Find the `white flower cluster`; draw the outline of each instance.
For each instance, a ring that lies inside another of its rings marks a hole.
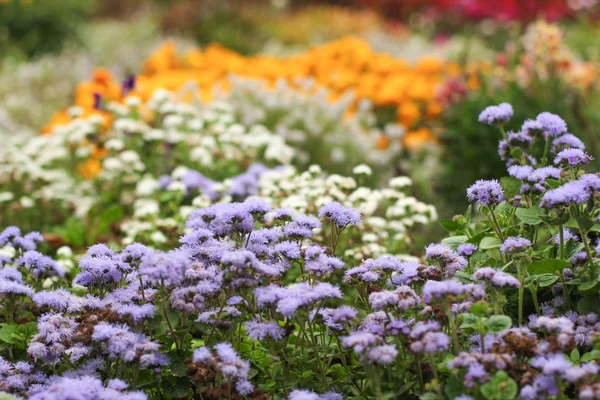
[[[329,175],[324,174],[319,166],[313,165],[305,172],[299,174],[293,166],[287,166],[263,171],[257,181],[255,196],[263,198],[277,208],[287,208],[299,213],[316,214],[321,206],[333,201],[359,210],[364,220],[358,227],[352,227],[352,234],[361,245],[355,245],[352,250],[348,250],[344,256],[358,260],[389,254],[402,259],[413,259],[407,255],[412,243],[408,232],[420,225],[425,225],[437,219],[437,212],[434,206],[423,203],[405,193],[413,184],[409,177],[397,177],[390,179],[388,188],[374,189],[358,184],[373,172],[367,165],[360,165],[354,168],[355,177],[347,177],[335,174]],[[169,204],[180,204],[181,195],[180,181],[174,181],[164,189],[160,189],[158,183],[142,181],[138,185],[138,194],[145,194],[147,198],[138,200],[134,217],[121,225],[126,235],[125,243],[144,240],[155,246],[162,246],[166,241],[162,234],[155,232],[183,232],[185,220],[193,208],[209,206],[215,202],[229,202],[233,200],[227,193],[231,186],[228,179],[212,188],[219,192],[219,196],[211,198],[206,192],[196,191],[190,205],[180,206],[177,212],[172,213]]]
[[[404,192],[413,184],[409,177],[396,177],[391,179],[388,187],[381,189],[372,189],[358,184],[362,175],[367,175],[371,172],[368,166],[362,165],[353,169],[358,178],[322,174],[320,166],[312,165],[307,172],[298,173],[292,166],[282,170],[276,170],[264,173],[261,177],[258,195],[278,207],[287,208],[303,213],[316,213],[320,207],[330,202],[335,201],[358,210],[363,218],[362,224],[354,228],[359,231],[361,246],[355,246],[344,255],[359,260],[388,254],[407,259],[406,251],[411,242],[408,230],[418,225],[425,225],[436,219],[437,215],[435,207],[419,201]]]
[[[374,165],[383,165],[400,150],[400,141],[396,141],[385,151],[376,148],[377,141],[380,136],[371,102],[365,98],[358,102],[358,106],[354,107],[356,99],[354,94],[351,90],[338,99],[332,100],[331,94],[326,88],[317,86],[313,78],[296,78],[292,85],[283,79],[278,80],[272,89],[265,81],[245,78],[231,75],[229,79],[232,87],[226,92],[220,92],[217,87],[215,95],[227,101],[232,107],[240,123],[245,125],[258,123],[285,137],[286,141],[298,149],[296,157],[301,161],[325,165],[327,161],[337,164],[357,164],[366,161]],[[355,150],[361,149],[362,153]]]
[[[155,182],[160,175],[169,174],[178,166],[197,171],[213,179],[221,180],[245,171],[248,165],[255,161],[276,165],[291,163],[295,152],[281,136],[272,133],[262,126],[254,125],[247,128],[235,122],[231,107],[225,102],[216,102],[206,105],[184,103],[174,94],[165,90],[157,90],[148,102],[132,96],[123,103],[109,103],[106,107],[113,123],[107,130],[105,113],[84,117],[79,107],[73,107],[67,111],[73,119],[69,124],[55,126],[51,135],[27,137],[16,136],[5,140],[5,145],[0,147],[0,205],[5,209],[14,211],[35,207],[41,215],[46,211],[56,218],[55,208],[63,215],[83,216],[93,207],[101,204],[131,206],[135,203],[138,182]],[[8,222],[0,217],[3,224]]]

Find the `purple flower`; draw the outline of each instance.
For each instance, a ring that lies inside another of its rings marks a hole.
[[[552,166],[547,166],[541,168],[535,169],[532,174],[528,177],[528,181],[533,183],[534,182],[543,182],[546,178],[559,179],[560,177],[560,169]]]
[[[476,245],[468,243],[464,243],[459,245],[457,249],[457,253],[462,256],[467,257],[471,256],[479,248]]]
[[[490,267],[485,267],[477,270],[474,275],[475,279],[480,280],[486,281],[490,283],[494,286],[500,287],[504,287],[509,286],[519,288],[519,283],[518,279],[511,275],[499,270],[494,269]]]
[[[20,266],[24,268],[35,277],[37,278],[41,276],[64,276],[64,269],[49,257],[42,254],[36,251],[31,250],[26,252],[15,262]]]
[[[521,128],[521,131],[531,136],[534,136],[539,133],[543,132],[544,128],[544,127],[541,122],[536,120],[528,119],[523,124]]]
[[[47,307],[57,311],[67,311],[71,312],[78,311],[81,306],[81,299],[64,289],[62,288],[53,291],[42,291],[35,294],[32,299],[38,307]]]
[[[532,246],[531,241],[525,238],[519,237],[509,237],[505,239],[500,248],[500,251],[504,254],[508,254],[522,252],[528,250],[526,249]]]
[[[246,395],[253,391],[253,387],[249,380],[250,364],[246,361],[240,358],[234,349],[229,343],[223,342],[213,346],[215,352],[211,352],[207,347],[202,347],[195,350],[193,354],[193,361],[200,363],[217,371],[225,382],[236,383],[236,390],[241,394]]]
[[[542,112],[537,116],[536,120],[541,124],[543,131],[547,134],[552,137],[557,137],[567,132],[567,126],[564,120],[558,116],[554,114],[547,112]]]
[[[339,227],[344,227],[348,225],[358,225],[361,221],[361,216],[359,212],[353,209],[344,206],[338,202],[332,202],[322,206],[319,210],[318,215],[329,219]]]
[[[3,247],[13,240],[21,235],[21,232],[19,228],[15,226],[10,226],[6,228],[0,234],[0,247]]]
[[[109,380],[109,387],[104,387],[102,382],[99,378],[92,376],[82,376],[80,377],[55,377],[28,398],[32,400],[56,400],[87,399],[94,400],[98,399],[107,400],[146,400],[147,396],[142,391],[122,392],[127,387]]]
[[[375,346],[369,349],[367,353],[367,359],[369,363],[383,365],[388,365],[393,364],[398,354],[398,352],[395,345],[378,345],[380,346]]]
[[[509,175],[517,179],[522,180],[526,180],[534,171],[534,169],[530,166],[512,165],[514,166],[509,167],[508,170]]]
[[[464,284],[454,280],[436,281],[430,280],[425,283],[422,290],[421,295],[425,303],[430,304],[435,300],[443,298],[447,296],[458,296],[466,294],[469,294],[477,298],[482,298],[485,296],[485,292],[481,286],[473,284]]]
[[[497,180],[477,180],[472,186],[467,189],[467,196],[470,202],[474,202],[480,205],[484,205],[491,206],[501,202],[504,198],[503,190],[500,184]]]
[[[280,340],[284,337],[285,333],[285,329],[279,325],[280,324],[274,321],[266,322],[262,322],[256,319],[244,322],[244,327],[247,334],[251,339],[255,341],[260,341],[269,338],[275,340]]]
[[[573,166],[585,164],[589,163],[594,158],[587,154],[582,150],[575,148],[569,148],[571,149],[566,149],[557,154],[554,160],[554,164],[560,165],[560,164]]]
[[[484,123],[489,125],[500,124],[507,122],[513,115],[513,107],[508,103],[502,103],[498,105],[489,106],[483,110],[480,114],[478,119],[480,123]]]
[[[533,139],[527,132],[512,132],[512,131],[507,133],[507,139],[508,143],[512,146],[516,146],[526,148],[532,143]]]
[[[540,206],[546,208],[552,208],[558,206],[568,206],[572,204],[581,204],[585,203],[589,200],[593,193],[600,190],[600,178],[594,174],[586,174],[576,180],[568,182],[557,188],[546,192],[543,196]]]
[[[556,154],[563,150],[571,148],[576,149],[584,150],[585,146],[583,142],[573,134],[568,133],[556,138],[552,142],[552,152]]]
[[[369,295],[369,302],[374,310],[380,310],[391,306],[396,307],[402,311],[406,311],[415,307],[420,304],[420,301],[414,290],[407,286],[401,286],[392,291],[388,291],[374,292]]]

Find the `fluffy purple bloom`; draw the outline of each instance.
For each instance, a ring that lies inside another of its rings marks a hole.
[[[381,337],[372,333],[368,332],[359,331],[355,331],[350,334],[342,339],[343,346],[346,348],[352,348],[355,353],[361,354],[381,341]]]
[[[571,148],[576,149],[584,150],[585,146],[583,142],[573,134],[568,133],[556,138],[552,142],[552,152],[556,154],[563,150]]]
[[[443,298],[447,296],[459,296],[465,294],[469,294],[476,298],[483,298],[485,295],[485,291],[481,286],[473,284],[464,284],[454,280],[437,281],[429,280],[425,284],[422,290],[421,295],[425,303],[430,304],[435,300]]]
[[[2,247],[6,245],[14,239],[18,237],[20,237],[21,233],[20,229],[18,227],[14,226],[10,226],[6,228],[0,234],[0,247]]]
[[[367,359],[369,363],[383,365],[393,364],[398,354],[398,352],[395,345],[386,345],[381,345],[370,348],[367,353]]]
[[[484,123],[489,125],[500,124],[507,122],[513,115],[513,108],[510,104],[505,102],[498,105],[489,106],[483,110],[480,114],[478,119],[480,123]]]
[[[244,327],[247,334],[252,340],[257,341],[264,340],[265,338],[269,338],[275,340],[280,340],[284,337],[285,333],[285,329],[282,327],[277,322],[273,321],[267,322],[263,322],[256,319],[244,322]]]
[[[531,241],[525,238],[519,237],[509,237],[505,239],[500,248],[500,251],[504,254],[516,253],[525,251],[532,246]]]
[[[530,166],[512,165],[514,166],[509,167],[508,170],[509,175],[517,179],[522,180],[526,180],[534,171],[534,169]]]
[[[552,166],[545,166],[547,167],[542,167],[534,170],[532,174],[528,177],[528,181],[533,183],[534,182],[543,182],[546,178],[559,179],[560,177],[560,169]]]
[[[319,210],[318,215],[329,219],[339,227],[344,227],[348,225],[358,225],[361,221],[361,216],[359,212],[353,209],[344,206],[338,202],[332,202],[322,206]]]
[[[583,165],[589,163],[594,158],[587,154],[582,150],[575,148],[569,148],[571,149],[566,149],[557,154],[554,160],[554,164],[561,165],[559,164],[574,166],[579,165]]]
[[[232,346],[228,343],[223,342],[213,346],[215,352],[211,352],[207,347],[202,347],[195,350],[193,356],[193,361],[203,364],[217,371],[225,382],[235,383],[236,390],[243,395],[249,394],[253,390],[253,386],[249,381],[250,364],[246,361],[240,358]]]
[[[474,275],[475,279],[490,282],[494,286],[501,287],[505,287],[509,286],[519,288],[519,282],[517,278],[500,270],[497,270],[490,267],[485,267],[477,270]]]
[[[32,299],[38,307],[47,307],[57,311],[66,311],[73,312],[78,310],[82,307],[80,298],[62,288],[53,291],[41,291],[35,294]]]
[[[476,245],[468,243],[463,243],[458,246],[457,251],[458,254],[464,257],[468,257],[472,255],[479,248]]]
[[[374,292],[369,295],[369,302],[374,310],[380,310],[390,306],[399,308],[399,310],[406,311],[415,307],[420,304],[420,301],[414,290],[407,286],[401,286],[392,291],[388,291]]]
[[[31,250],[25,252],[16,262],[19,266],[24,268],[36,278],[43,276],[64,276],[64,269],[49,257],[42,254],[36,251]]]
[[[533,139],[527,132],[519,131],[521,132],[507,132],[507,139],[508,143],[512,146],[516,146],[526,148],[532,143]]]
[[[531,136],[535,136],[538,132],[539,133],[543,132],[544,128],[544,127],[541,122],[536,120],[528,119],[523,124],[521,128],[521,131]]]
[[[552,137],[557,137],[567,132],[567,127],[566,123],[563,119],[556,115],[548,112],[542,112],[537,116],[536,120],[541,124],[543,131]]]
[[[484,205],[491,206],[501,202],[504,198],[503,190],[500,184],[497,180],[479,180],[467,189],[467,196],[470,202],[474,202],[480,205]]]
[[[576,180],[568,182],[557,188],[546,192],[543,196],[540,206],[546,208],[552,208],[556,206],[568,206],[572,204],[582,204],[587,202],[594,193],[600,190],[600,178],[594,174],[586,174]]]
[[[124,386],[109,382],[109,387],[105,388],[102,382],[99,378],[92,376],[82,376],[80,377],[58,377],[50,382],[28,398],[32,400],[116,400],[146,400],[147,396],[141,391],[124,392]]]

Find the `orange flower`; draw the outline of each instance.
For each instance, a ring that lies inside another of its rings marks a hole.
[[[414,152],[420,152],[427,143],[437,143],[437,140],[431,131],[427,128],[419,128],[419,129],[412,131],[406,133],[403,137],[403,144],[409,151]]]
[[[79,172],[83,178],[88,179],[93,179],[100,173],[102,165],[100,161],[94,158],[90,158],[84,162],[79,165]]]

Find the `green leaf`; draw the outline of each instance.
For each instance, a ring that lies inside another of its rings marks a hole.
[[[493,379],[480,387],[481,394],[488,400],[511,400],[516,397],[518,389],[516,382],[510,378],[506,372],[502,371],[498,371],[495,375]]]
[[[522,149],[520,147],[516,147],[511,150],[511,155],[512,157],[517,159],[521,157],[522,153]]]
[[[579,314],[584,315],[591,313],[596,313],[600,308],[600,297],[597,295],[586,295],[579,300],[577,304],[577,310]]]
[[[555,283],[559,278],[557,275],[549,274],[542,274],[540,275],[535,275],[535,279],[540,287],[547,287]]]
[[[578,364],[580,361],[581,356],[578,350],[579,349],[574,349],[570,354],[570,360],[574,363]]]
[[[550,187],[554,189],[559,187],[560,186],[560,182],[554,179],[550,179],[548,177],[545,181]]]
[[[10,344],[18,343],[19,339],[16,335],[18,328],[18,326],[14,324],[6,324],[0,328],[0,341]]]
[[[494,315],[490,317],[485,321],[485,325],[489,330],[490,332],[497,333],[501,332],[512,327],[512,321],[510,317],[503,315]]]
[[[462,229],[462,226],[458,223],[452,220],[440,220],[439,222],[442,227],[449,232],[453,232]]]
[[[566,268],[571,268],[572,266],[570,262],[562,260],[554,259],[543,259],[535,262],[528,267],[529,272],[535,274],[551,274],[555,272],[564,270]]]
[[[544,215],[544,211],[542,209],[535,207],[531,208],[518,208],[514,214],[524,223],[530,225],[537,225],[543,222],[540,217]]]
[[[7,393],[2,393],[4,392],[0,393],[0,400],[17,400],[16,397],[13,396]]]
[[[479,244],[484,237],[486,236],[486,232],[481,232],[472,236],[467,242],[472,244],[479,245]]]
[[[585,293],[583,294],[599,292],[598,291],[598,281],[588,281],[590,282],[585,282],[580,285],[579,284],[578,291],[580,293]]]
[[[520,181],[514,178],[510,177],[503,177],[500,181],[502,187],[506,198],[510,198],[515,196],[520,193],[521,183]]]
[[[584,353],[581,357],[580,362],[582,363],[597,359],[600,359],[600,350],[593,350],[590,352]]]
[[[469,238],[466,236],[462,235],[460,236],[453,236],[445,238],[440,242],[443,244],[451,247],[455,247],[461,244],[466,242]]]
[[[481,241],[479,245],[479,248],[483,250],[498,248],[500,247],[502,243],[498,238],[489,236],[485,236]]]

